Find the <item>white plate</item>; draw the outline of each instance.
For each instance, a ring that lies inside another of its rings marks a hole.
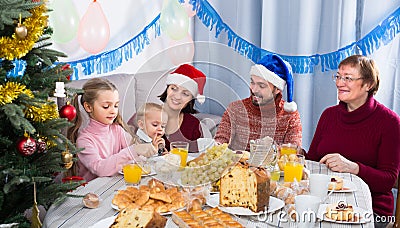
[[[108,228],[112,225],[115,220],[115,218],[118,216],[112,216],[107,218],[106,218],[99,221],[93,225],[88,228]]]
[[[156,175],[156,173],[153,169],[153,167],[151,171],[149,174],[143,174],[140,176],[144,177]],[[118,173],[122,175],[123,175],[123,171],[121,169]]]
[[[244,215],[249,216],[262,214],[266,213],[264,211],[258,212],[254,212],[247,208],[241,207],[227,207],[219,206],[219,194],[213,194],[215,195],[210,195],[208,201],[207,199],[207,204],[212,207],[217,207],[221,210],[227,213],[238,215]],[[276,211],[284,207],[285,203],[281,200],[277,198],[270,196],[269,206],[268,211],[267,213],[271,213]]]
[[[158,161],[165,160],[164,157],[165,156],[154,156],[150,158],[149,157],[149,161],[153,161],[157,162]],[[190,153],[189,153],[187,158],[187,162],[188,162],[198,157],[198,155],[193,154],[193,155]]]
[[[119,211],[120,210],[118,206],[113,204],[114,203],[111,203],[111,207],[115,210]]]
[[[357,217],[359,217],[358,221],[339,221],[330,219],[325,216],[326,211],[326,207],[330,204],[321,204],[319,208],[317,217],[322,220],[325,221],[337,223],[350,224],[360,224],[370,222],[372,222],[368,220],[369,217],[369,220],[372,216],[371,215],[372,213],[365,210],[361,208],[353,206],[354,213],[355,213]]]
[[[357,187],[352,181],[344,179],[343,182],[343,189],[341,190],[334,190],[334,192],[343,192],[341,193],[353,192],[357,191]]]

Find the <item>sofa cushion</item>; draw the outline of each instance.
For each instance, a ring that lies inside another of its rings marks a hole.
[[[149,72],[136,74],[135,76],[136,92],[135,90],[136,106],[136,110],[138,110],[140,106],[147,102],[152,102],[162,104],[162,103],[158,97],[160,95],[165,91],[166,87],[166,77],[168,72],[160,71],[155,72]]]

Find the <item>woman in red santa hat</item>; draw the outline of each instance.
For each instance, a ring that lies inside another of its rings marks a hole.
[[[168,115],[168,122],[165,131],[166,148],[169,150],[169,143],[175,141],[185,141],[189,142],[189,152],[198,152],[197,139],[202,137],[202,131],[200,122],[193,114],[197,113],[198,111],[194,109],[195,99],[197,99],[199,103],[203,103],[205,100],[203,93],[204,86],[206,81],[206,76],[200,71],[191,65],[187,64],[184,64],[179,66],[176,70],[170,73],[167,77],[166,82],[167,88],[159,97],[162,102],[164,102],[164,109]]]

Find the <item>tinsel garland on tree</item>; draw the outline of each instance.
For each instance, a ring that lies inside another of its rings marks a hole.
[[[61,57],[66,57],[64,54],[47,48],[51,45],[48,41],[52,32],[47,25],[48,18],[46,5],[42,1],[20,0],[0,0],[0,123],[0,224],[19,222],[19,227],[29,227],[30,223],[24,216],[24,212],[30,209],[37,218],[38,211],[36,205],[40,205],[47,209],[51,204],[59,202],[67,197],[67,192],[82,184],[78,182],[59,183],[55,181],[55,175],[65,172],[66,168],[62,160],[65,153],[77,154],[76,147],[60,132],[70,125],[67,119],[59,117],[57,105],[48,99],[53,94],[56,81],[68,82],[67,77],[73,72],[64,66],[53,64]],[[14,67],[12,60],[22,59],[28,62],[23,76],[16,77],[8,75]],[[36,201],[34,197],[34,183],[36,187]],[[38,224],[36,220],[33,224]]]

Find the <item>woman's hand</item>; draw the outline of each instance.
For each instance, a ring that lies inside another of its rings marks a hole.
[[[359,172],[359,168],[358,164],[347,159],[341,155],[337,153],[332,153],[334,154],[328,154],[323,157],[320,161],[320,163],[324,163],[327,167],[333,171],[338,172],[344,172],[351,173],[357,175]]]

